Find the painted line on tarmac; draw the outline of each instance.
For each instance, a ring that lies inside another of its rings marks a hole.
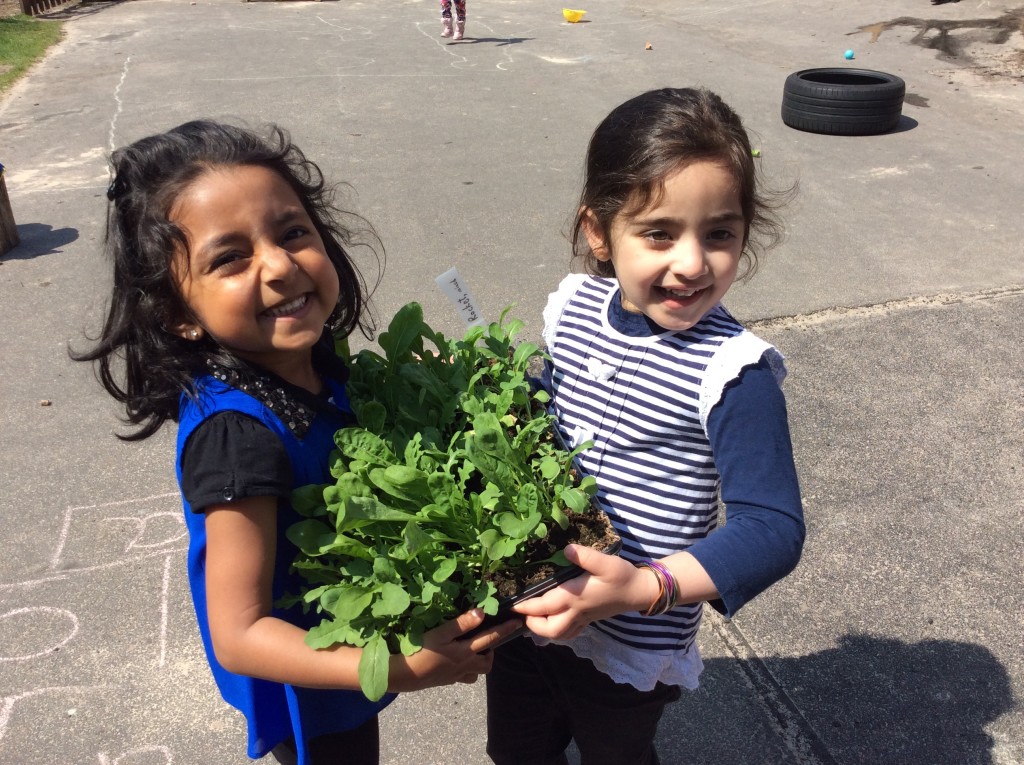
[[[836,761],[798,707],[748,642],[740,630],[734,623],[706,608],[704,617],[717,637],[738,662],[740,668],[766,710],[769,722],[779,736],[780,740],[793,757],[792,762],[796,765],[837,765]]]
[[[1024,296],[1024,285],[1009,285],[1009,286],[962,293],[940,293],[935,295],[905,298],[866,306],[828,308],[808,313],[745,322],[745,326],[752,330],[763,329],[783,329],[806,328],[860,319],[875,318],[913,309],[940,307]]]

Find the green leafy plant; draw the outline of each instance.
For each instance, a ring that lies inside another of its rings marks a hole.
[[[423,633],[474,604],[493,616],[500,606],[494,581],[496,573],[527,565],[532,544],[545,538],[555,526],[565,529],[576,515],[588,513],[596,481],[577,475],[572,462],[579,450],[567,453],[554,438],[554,418],[546,412],[547,394],[530,386],[528,371],[531,361],[543,355],[537,345],[512,342],[523,324],[502,314],[501,321],[470,330],[456,341],[432,330],[424,321],[421,307],[413,302],[401,309],[378,340],[384,356],[365,349],[349,359],[351,374],[347,389],[358,425],[337,431],[331,471],[334,484],[302,487],[293,494],[293,506],[306,518],[288,529],[289,539],[302,551],[294,565],[310,587],[288,601],[317,609],[324,619],[308,633],[307,644],[321,649],[340,643],[364,648],[358,674],[365,696],[377,700],[387,691],[389,653],[413,654],[421,648]]]

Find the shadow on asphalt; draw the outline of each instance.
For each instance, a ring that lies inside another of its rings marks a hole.
[[[798,737],[817,763],[900,763],[904,765],[947,763],[993,765],[993,739],[984,728],[1016,705],[1007,671],[989,650],[980,645],[944,640],[925,640],[914,643],[865,635],[848,635],[840,639],[838,647],[799,658],[774,658],[764,661],[772,675],[779,680],[794,708],[802,710],[804,730]],[[660,727],[658,748],[664,762],[721,762],[731,740],[748,734],[739,732],[748,721],[732,716],[743,704],[730,704],[729,695],[752,693],[751,685],[737,677],[737,664],[746,676],[759,671],[744,660],[717,658],[707,660],[700,690],[685,694],[667,709]],[[783,737],[771,736],[772,741],[792,740],[792,716],[780,715],[768,722],[769,727],[782,728]],[[794,752],[765,753],[760,764],[793,762]]]
[[[898,133],[907,132],[914,129],[920,125],[918,121],[904,114],[900,116],[900,120],[895,128],[888,132],[893,133]]]
[[[20,241],[19,245],[3,256],[3,260],[24,260],[61,251],[61,248],[79,239],[79,233],[77,229],[68,227],[55,229],[46,224],[24,224],[16,226]]]
[[[458,45],[481,43],[496,43],[495,47],[501,47],[507,45],[514,45],[533,40],[536,38],[514,37],[466,37],[459,41],[452,41],[448,43],[449,45],[460,44]]]

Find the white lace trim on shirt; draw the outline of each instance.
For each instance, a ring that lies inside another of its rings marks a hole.
[[[618,683],[628,684],[642,691],[652,690],[658,682],[670,685],[677,685],[692,690],[698,688],[700,675],[704,666],[695,641],[686,652],[638,650],[620,643],[589,626],[583,633],[570,641],[552,640],[536,636],[531,636],[538,645],[545,645],[552,642],[567,646],[578,656],[592,662],[597,669]]]
[[[786,370],[783,355],[770,344],[745,329],[742,333],[724,339],[719,350],[708,365],[703,377],[699,401],[699,414],[702,427],[707,433],[707,418],[711,410],[719,401],[726,385],[735,379],[745,367],[755,364],[766,354],[769,365],[780,387],[786,375]]]
[[[569,274],[562,279],[555,291],[549,294],[548,299],[542,314],[544,324],[542,332],[543,340],[549,348],[554,346],[555,333],[562,313],[566,305],[587,277],[582,274]]]

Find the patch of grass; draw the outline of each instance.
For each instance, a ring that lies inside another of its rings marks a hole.
[[[44,56],[49,47],[59,41],[63,33],[62,21],[37,19],[26,15],[17,15],[10,17],[0,18],[0,93],[5,92],[34,63]]]

